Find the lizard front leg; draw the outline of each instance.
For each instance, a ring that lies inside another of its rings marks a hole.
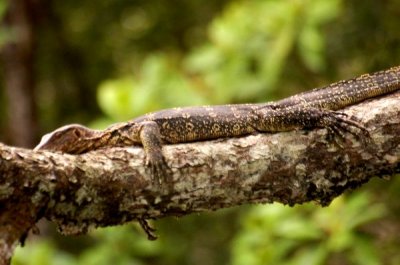
[[[139,134],[140,140],[143,146],[145,152],[146,158],[146,165],[150,168],[153,179],[158,185],[162,185],[164,183],[171,184],[171,178],[172,173],[166,162],[164,157],[162,153],[162,144],[161,135],[159,127],[157,123],[153,121],[146,121],[140,123],[141,128]]]

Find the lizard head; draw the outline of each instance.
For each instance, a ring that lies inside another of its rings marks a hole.
[[[80,146],[83,140],[93,136],[93,130],[81,125],[77,124],[71,124],[59,128],[50,133],[46,134],[42,137],[40,143],[33,150],[49,150],[60,151],[73,154],[75,153],[79,153]]]

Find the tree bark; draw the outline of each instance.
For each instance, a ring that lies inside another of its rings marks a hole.
[[[366,144],[349,133],[342,141],[328,138],[326,129],[304,130],[272,134],[258,134],[245,137],[165,146],[163,151],[167,161],[173,172],[173,184],[168,188],[159,188],[151,182],[151,177],[144,165],[144,154],[142,148],[134,147],[99,149],[82,155],[72,155],[42,151],[36,151],[0,145],[0,206],[0,255],[4,263],[9,260],[16,245],[21,241],[40,218],[44,217],[56,223],[62,233],[68,235],[85,233],[91,228],[121,224],[138,219],[156,219],[168,216],[181,216],[196,212],[208,211],[242,204],[279,202],[291,205],[312,201],[325,205],[345,191],[358,187],[374,176],[385,177],[400,171],[400,93],[395,93],[382,98],[371,100],[342,111],[359,119],[371,133],[371,141]]]

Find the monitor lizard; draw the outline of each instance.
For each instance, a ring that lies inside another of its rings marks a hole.
[[[368,136],[368,132],[363,125],[343,113],[336,111],[364,100],[395,91],[400,89],[400,65],[389,69],[371,74],[365,74],[353,79],[340,81],[321,88],[298,94],[279,101],[256,104],[241,104],[187,107],[167,109],[147,114],[126,122],[117,123],[103,130],[94,130],[78,124],[67,125],[43,136],[40,143],[36,146],[35,150],[43,149],[63,152],[71,154],[80,154],[104,147],[142,145],[146,155],[146,165],[150,167],[155,181],[159,183],[166,181],[165,177],[168,167],[162,154],[162,145],[167,144],[182,143],[232,137],[237,137],[255,133],[287,131],[297,129],[327,128],[332,133],[342,135],[346,132],[353,132],[355,128],[362,135]]]
[[[67,125],[43,136],[41,142],[36,146],[35,151],[44,149],[63,152],[71,154],[80,154],[104,147],[143,145],[146,157],[146,165],[151,171],[153,179],[157,184],[168,183],[171,172],[162,153],[163,144],[184,143],[222,138],[237,137],[255,133],[288,131],[298,129],[327,128],[330,133],[342,137],[348,132],[363,138],[369,138],[368,131],[361,123],[337,110],[339,110],[367,99],[386,94],[400,89],[400,65],[386,70],[370,74],[365,74],[352,79],[340,81],[321,88],[298,94],[279,101],[256,104],[242,104],[207,106],[198,106],[167,109],[147,114],[126,122],[117,123],[103,130],[94,130],[78,124]],[[142,226],[151,238],[151,229],[144,220],[139,220]]]

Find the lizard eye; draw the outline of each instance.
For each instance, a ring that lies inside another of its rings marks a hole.
[[[74,130],[73,132],[74,136],[78,137],[78,138],[82,136],[80,130]]]

